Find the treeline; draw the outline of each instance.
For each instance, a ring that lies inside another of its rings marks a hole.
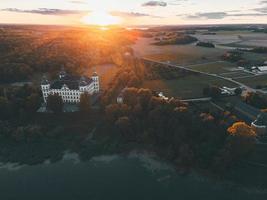
[[[109,133],[114,137],[119,137],[124,143],[129,144],[133,143],[144,144],[148,147],[152,147],[153,151],[156,151],[161,157],[174,163],[178,168],[183,170],[198,169],[205,169],[213,170],[220,173],[236,162],[251,150],[255,142],[255,134],[250,127],[242,123],[236,124],[227,131],[228,127],[236,122],[236,118],[228,113],[218,113],[202,112],[185,103],[175,99],[167,100],[154,96],[150,90],[146,89],[129,88],[124,91],[124,104],[111,104],[107,106],[105,110],[107,123],[109,124]],[[240,136],[240,131],[243,127],[249,131],[245,136]]]
[[[0,120],[24,120],[29,115],[37,111],[41,104],[41,96],[39,88],[27,85],[22,86],[24,87],[1,87],[0,90]]]
[[[195,42],[199,40],[198,39],[192,36],[180,33],[177,33],[175,36],[163,38],[163,39],[152,44],[157,45],[177,45],[190,44]]]

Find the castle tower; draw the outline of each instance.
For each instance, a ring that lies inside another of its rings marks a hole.
[[[99,76],[98,75],[96,72],[94,72],[92,78],[92,79],[94,83],[94,89],[95,93],[98,93],[100,90]]]
[[[67,74],[64,67],[62,67],[60,73],[59,74],[59,78],[62,79],[65,77],[66,77]]]
[[[41,84],[41,88],[43,96],[43,98],[45,103],[47,102],[47,98],[49,94],[50,87],[50,83],[45,75],[44,74]]]

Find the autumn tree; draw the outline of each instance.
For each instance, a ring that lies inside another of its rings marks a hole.
[[[47,99],[47,109],[53,111],[55,113],[61,113],[63,110],[63,102],[62,97],[57,94],[53,94],[55,95],[49,95]]]
[[[132,136],[131,122],[130,121],[128,117],[126,116],[125,116],[118,118],[118,119],[115,123],[115,124],[119,130],[122,136],[126,139],[130,139]]]
[[[243,158],[246,155],[252,151],[255,146],[256,142],[256,136],[257,136],[254,130],[250,126],[243,122],[237,122],[232,125],[232,126],[228,128],[227,133],[228,131],[228,136],[226,140],[226,142],[223,149],[222,149],[220,154],[215,163],[216,167],[216,170],[224,170],[232,164],[239,159]]]
[[[83,93],[82,95],[81,93],[79,107],[81,112],[86,113],[90,112],[91,108],[91,98],[90,94],[86,93]]]

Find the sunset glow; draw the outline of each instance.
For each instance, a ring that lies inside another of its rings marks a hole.
[[[105,11],[95,11],[81,18],[82,23],[90,25],[106,26],[111,25],[115,25],[121,23],[121,19],[119,17],[115,17],[111,15]]]

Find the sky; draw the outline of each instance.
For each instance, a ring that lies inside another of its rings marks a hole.
[[[147,0],[0,0],[0,23],[43,24],[81,25],[82,24],[94,24],[105,25],[112,24],[133,25],[172,25],[195,24],[225,24],[258,23],[267,23],[267,0],[164,0],[160,1],[154,0],[151,1]]]

